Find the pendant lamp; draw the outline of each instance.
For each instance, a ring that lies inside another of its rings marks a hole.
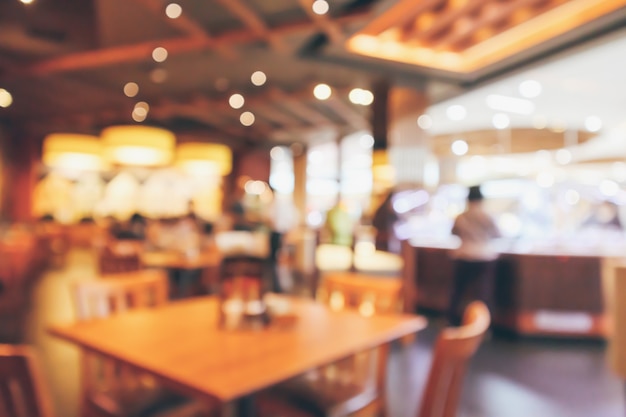
[[[102,146],[98,137],[89,135],[66,133],[55,133],[46,136],[43,141],[42,154],[42,160],[44,164],[50,168],[70,170],[100,170],[104,168],[104,162],[102,156]]]
[[[101,135],[104,147],[104,154],[107,160],[113,164],[148,167],[161,166],[169,164],[172,160],[176,141],[175,135],[171,132],[165,129],[154,127],[136,125],[123,125],[119,126],[112,126],[103,130]]]
[[[178,144],[177,151],[177,162],[182,168],[192,172],[216,172],[222,176],[228,175],[232,169],[232,150],[227,146],[222,144],[193,142]]]

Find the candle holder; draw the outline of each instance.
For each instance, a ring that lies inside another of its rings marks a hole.
[[[245,329],[260,329],[269,325],[270,319],[267,307],[262,294],[262,283],[259,278],[253,277],[240,276],[227,279],[221,285],[219,309],[219,324],[222,328],[230,330]]]

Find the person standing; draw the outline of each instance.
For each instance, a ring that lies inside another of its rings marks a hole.
[[[396,235],[394,228],[395,224],[398,220],[398,216],[393,207],[393,191],[390,191],[375,212],[372,220],[372,224],[376,230],[375,245],[377,250],[386,251],[396,253],[400,253],[400,241]]]
[[[458,325],[460,321],[461,303],[467,292],[472,286],[476,290],[475,297],[484,302],[491,310],[493,306],[495,275],[495,265],[498,254],[493,248],[492,240],[501,236],[500,231],[491,217],[483,208],[483,195],[479,186],[471,186],[469,190],[466,210],[455,218],[452,233],[460,238],[461,242],[459,247],[452,254],[454,258],[454,274],[448,309],[448,321],[453,325]]]

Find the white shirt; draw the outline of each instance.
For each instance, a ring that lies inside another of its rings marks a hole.
[[[501,236],[499,231],[493,219],[483,210],[480,202],[470,202],[466,211],[462,213],[456,218],[452,229],[452,233],[461,239],[461,246],[453,252],[453,256],[459,259],[479,261],[485,261],[497,259],[498,254],[492,246],[492,240]]]

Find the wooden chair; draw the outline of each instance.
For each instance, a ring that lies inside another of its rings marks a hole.
[[[112,274],[124,272],[138,271],[142,267],[138,244],[134,242],[124,242],[116,244],[110,243],[101,248],[99,253],[98,262],[99,272],[102,274]]]
[[[51,398],[46,389],[37,360],[30,348],[26,346],[16,345],[0,345],[0,416],[21,417],[53,417]]]
[[[388,344],[377,348],[362,352],[316,370],[280,385],[265,399],[261,400],[264,414],[281,413],[285,403],[307,411],[316,416],[342,416],[362,412],[369,413],[373,411],[380,415],[384,415],[384,391],[388,348]],[[354,309],[364,316],[369,317],[375,314],[401,313],[401,280],[385,277],[345,272],[336,272],[323,275],[317,294],[317,299],[326,304],[333,310]]]
[[[448,328],[442,331],[435,344],[433,360],[427,381],[418,417],[455,417],[457,410],[467,364],[469,360],[476,352],[490,324],[490,314],[485,304],[479,301],[474,301],[466,308],[461,326]]]
[[[178,406],[185,401],[183,397],[159,387],[151,376],[136,373],[116,362],[96,355],[85,353],[83,357],[82,372],[82,417],[91,417],[132,416],[162,407]],[[165,272],[157,270],[140,271],[115,274],[105,279],[76,283],[73,289],[77,315],[80,320],[88,320],[102,318],[132,309],[157,307],[168,302],[168,281]]]

